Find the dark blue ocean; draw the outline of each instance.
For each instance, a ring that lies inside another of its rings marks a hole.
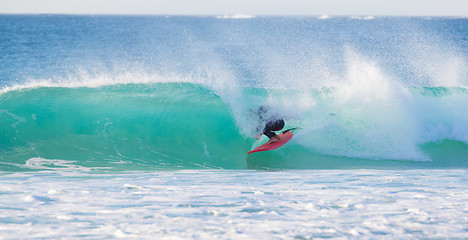
[[[28,238],[106,239],[113,238],[164,239],[304,239],[321,238],[358,239],[468,238],[468,60],[468,18],[372,17],[170,16],[38,15],[0,15],[0,236],[6,239]],[[257,114],[259,107],[267,107],[269,117],[283,117],[287,128],[296,128],[292,140],[275,151],[246,154],[254,147],[266,141],[253,139],[266,124]]]

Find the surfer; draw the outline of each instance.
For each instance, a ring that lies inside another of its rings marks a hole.
[[[279,140],[279,136],[273,131],[279,131],[283,129],[285,125],[284,119],[276,117],[272,118],[271,115],[266,121],[266,114],[268,110],[266,106],[261,106],[258,110],[257,112],[260,117],[261,120],[267,122],[262,132],[255,137],[256,141],[257,140],[261,137],[260,136],[264,134],[265,135],[271,140],[267,141],[270,143],[276,142]]]
[[[264,130],[262,134],[263,134],[270,138],[269,142],[271,143],[275,142],[279,140],[279,136],[273,131],[278,131],[282,130],[285,124],[283,119],[277,119],[273,121],[269,121],[266,125]]]

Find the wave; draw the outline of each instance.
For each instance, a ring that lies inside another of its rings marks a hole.
[[[196,85],[177,83],[173,84],[131,84],[107,86],[92,88],[57,88],[44,87],[11,91],[1,95],[1,137],[2,160],[17,163],[36,157],[51,159],[73,160],[80,159],[80,163],[112,165],[131,163],[136,165],[181,166],[216,166],[216,159],[223,159],[230,148],[248,148],[246,141],[239,133],[226,105],[214,94]],[[236,166],[235,162],[227,162],[225,167]]]
[[[193,168],[251,169],[362,168],[440,167],[468,167],[468,113],[464,110],[468,100],[468,90],[460,87],[409,87],[396,90],[389,86],[367,89],[360,86],[348,85],[303,89],[291,89],[242,86],[230,91],[215,90],[197,82],[160,82],[128,83],[93,86],[47,86],[33,85],[10,88],[0,95],[0,170],[68,169],[89,170],[99,169],[128,170]],[[246,155],[253,145],[258,144],[253,138],[262,124],[255,113],[259,106],[269,106],[271,113],[285,118],[288,127],[299,127],[294,137],[289,144],[275,151]]]
[[[251,19],[256,17],[254,15],[242,14],[234,14],[232,15],[220,15],[215,17],[218,19]]]

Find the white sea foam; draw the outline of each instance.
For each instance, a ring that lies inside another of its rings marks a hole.
[[[163,239],[253,239],[362,238],[368,239],[381,238],[398,239],[435,238],[468,239],[466,213],[468,209],[467,171],[436,170],[382,171],[357,170],[353,171],[297,171],[275,172],[237,171],[180,171],[174,172],[89,174],[84,172],[67,172],[17,173],[0,176],[0,189],[11,189],[0,194],[0,214],[6,217],[0,218],[0,235],[7,239],[32,238],[88,238],[92,239],[113,238]],[[56,192],[49,189],[61,189]]]
[[[28,159],[24,165],[17,165],[17,166],[31,169],[50,170],[55,170],[59,169],[67,171],[88,171],[100,169],[106,169],[104,168],[89,168],[73,164],[77,161],[62,160],[58,159],[47,159],[39,157],[36,157]]]
[[[27,122],[26,121],[26,119],[22,117],[16,115],[6,110],[1,110],[0,108],[0,117],[3,113],[4,114],[9,116],[15,120],[16,120],[16,122],[12,124],[11,125],[12,128],[16,128],[17,125],[23,123]]]

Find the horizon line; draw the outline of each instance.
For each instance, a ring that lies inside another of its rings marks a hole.
[[[234,16],[240,16],[261,17],[318,17],[316,18],[325,17],[331,18],[342,17],[398,17],[421,18],[468,18],[468,15],[424,15],[396,14],[395,15],[389,14],[286,14],[260,14],[238,13],[203,14],[201,13],[186,14],[180,13],[182,14],[170,13],[166,14],[162,13],[54,13],[56,12],[48,13],[20,12],[0,12],[0,15],[60,15],[83,16],[154,16],[175,17],[182,16],[205,17]]]

